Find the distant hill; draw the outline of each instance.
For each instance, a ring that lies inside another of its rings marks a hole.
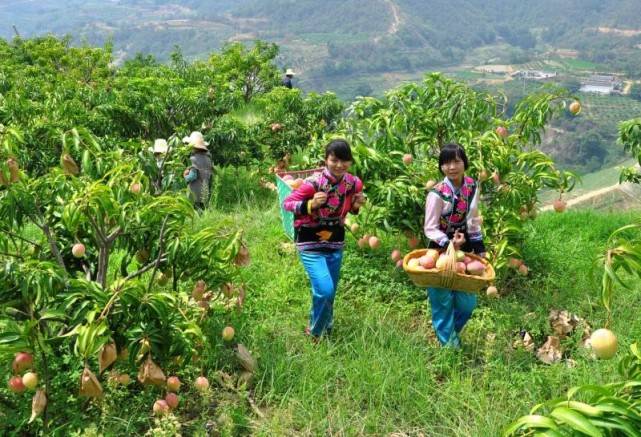
[[[465,63],[473,51],[481,47],[504,44],[510,49],[505,57],[526,59],[531,54],[553,47],[578,50],[584,59],[608,64],[631,75],[639,75],[641,62],[641,34],[626,35],[617,30],[641,30],[638,0],[546,0],[527,2],[516,0],[326,0],[322,2],[315,0],[183,0],[13,0],[0,3],[0,37],[9,38],[14,36],[13,24],[24,37],[50,32],[73,35],[77,43],[102,44],[109,39],[113,40],[117,59],[129,58],[139,52],[152,53],[162,60],[178,45],[188,57],[202,57],[229,41],[261,39],[277,42],[282,48],[280,62],[301,72],[298,83],[306,89],[328,89],[340,81],[361,75],[396,72],[411,73]],[[598,27],[616,30],[609,32],[599,31]]]

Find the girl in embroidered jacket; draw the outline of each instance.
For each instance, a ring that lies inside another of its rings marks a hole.
[[[463,147],[457,144],[446,144],[441,150],[439,158],[439,168],[445,178],[433,187],[427,195],[425,215],[424,231],[429,241],[429,248],[446,248],[451,240],[457,249],[478,254],[484,257],[485,253],[481,230],[481,222],[478,211],[479,189],[477,182],[464,174],[468,167],[468,160]],[[453,290],[431,287],[427,289],[432,311],[432,323],[441,344],[460,348],[459,334],[471,316],[477,300],[476,294]]]
[[[284,209],[294,213],[295,240],[301,261],[311,282],[312,304],[306,333],[317,339],[323,334],[331,331],[333,324],[333,305],[339,279],[343,253],[344,237],[344,219],[348,213],[357,214],[360,208],[365,202],[360,179],[348,173],[353,160],[349,144],[344,139],[331,141],[325,148],[325,169],[307,178],[303,184],[286,198],[283,203]]]

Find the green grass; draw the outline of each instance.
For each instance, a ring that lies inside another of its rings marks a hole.
[[[509,275],[498,284],[505,295],[500,301],[482,298],[462,337],[466,345],[461,354],[439,348],[434,337],[424,291],[413,286],[402,273],[395,270],[387,256],[395,238],[385,237],[386,247],[377,253],[360,253],[350,236],[343,268],[343,276],[335,307],[335,332],[316,346],[303,336],[309,303],[308,282],[295,253],[288,248],[280,224],[274,196],[272,205],[259,213],[248,204],[226,213],[209,212],[204,221],[227,217],[245,228],[253,263],[241,274],[250,291],[244,325],[238,328],[240,337],[258,354],[261,368],[256,382],[255,397],[266,418],[256,419],[252,433],[262,435],[382,435],[393,432],[422,433],[427,435],[494,436],[510,421],[527,412],[531,405],[562,394],[573,385],[614,380],[616,361],[595,361],[578,345],[580,334],[565,340],[566,356],[576,361],[574,368],[564,362],[550,366],[540,363],[532,354],[510,347],[520,328],[529,331],[539,347],[551,332],[547,320],[550,309],[566,309],[586,319],[594,328],[604,325],[605,313],[598,300],[600,272],[593,264],[611,231],[632,221],[633,214],[600,215],[589,212],[541,215],[528,230],[524,257],[533,274],[527,280]],[[638,338],[641,326],[636,310],[641,302],[640,286],[632,292],[617,291],[612,329],[618,334],[622,351]]]

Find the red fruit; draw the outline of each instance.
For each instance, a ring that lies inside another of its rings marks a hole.
[[[465,256],[463,261],[466,265],[473,261],[474,259],[468,256]]]
[[[8,384],[10,390],[15,393],[20,393],[25,391],[26,387],[23,382],[21,377],[19,376],[14,376],[9,379]]]
[[[511,257],[508,261],[508,265],[513,268],[518,269],[523,263],[523,261],[519,259]]]
[[[174,393],[168,393],[165,398],[165,401],[169,407],[169,408],[174,409],[178,406],[179,402],[179,397]]]
[[[72,253],[74,257],[79,258],[84,257],[86,251],[85,246],[81,243],[77,243],[73,245],[72,249]]]
[[[559,213],[560,213],[564,212],[567,206],[567,203],[561,199],[558,199],[554,201],[553,206],[554,210]]]
[[[396,261],[396,267],[400,269],[404,268],[403,267],[403,261],[402,259],[398,259],[400,260]]]
[[[375,236],[373,236],[369,238],[368,243],[371,249],[377,249],[379,248],[381,243],[379,238]]]
[[[404,164],[406,165],[410,165],[413,161],[413,156],[410,154],[404,154],[402,159]]]
[[[358,246],[362,249],[366,247],[368,243],[368,239],[364,237],[362,237],[357,241]]]
[[[508,135],[508,131],[505,127],[501,126],[498,126],[495,131],[497,135],[503,138],[507,137]]]
[[[432,256],[425,255],[419,258],[419,265],[426,269],[431,269],[435,268],[436,263],[436,259]]]
[[[408,245],[410,249],[414,249],[418,246],[420,242],[419,239],[413,236],[414,237],[409,238],[408,241]]]
[[[33,357],[30,353],[24,352],[18,352],[15,356],[12,365],[13,371],[16,373],[20,373],[27,369],[31,368],[33,365]]]
[[[207,391],[209,387],[209,383],[206,377],[202,376],[201,376],[196,379],[196,380],[194,384],[195,387],[198,391],[203,392]]]
[[[155,415],[164,415],[168,413],[170,409],[168,403],[163,399],[156,401],[153,406],[153,411]]]
[[[167,380],[166,384],[167,386],[167,390],[171,391],[172,392],[177,392],[182,384],[177,376],[170,376]]]
[[[130,187],[130,192],[134,194],[138,194],[141,192],[142,186],[140,183],[132,183]]]
[[[524,264],[522,264],[518,269],[519,273],[524,276],[527,276],[529,272],[529,271],[528,267]]]
[[[465,263],[461,261],[460,261],[456,263],[456,269],[457,273],[464,274],[465,274],[466,270],[467,267]]]
[[[402,254],[401,253],[398,249],[394,249],[391,253],[391,259],[396,262],[397,261],[398,261],[402,258]]]
[[[234,336],[235,332],[233,327],[229,326],[226,326],[222,331],[222,336],[223,340],[228,342],[232,340]]]

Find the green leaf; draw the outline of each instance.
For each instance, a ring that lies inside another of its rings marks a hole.
[[[554,420],[544,416],[540,415],[527,415],[521,417],[511,424],[506,429],[503,434],[506,437],[514,435],[518,430],[525,429],[539,428],[558,429],[558,427]]]
[[[576,431],[581,432],[591,437],[603,437],[603,433],[597,428],[583,415],[572,409],[565,407],[556,407],[550,414],[550,416],[561,422],[566,424]]]

